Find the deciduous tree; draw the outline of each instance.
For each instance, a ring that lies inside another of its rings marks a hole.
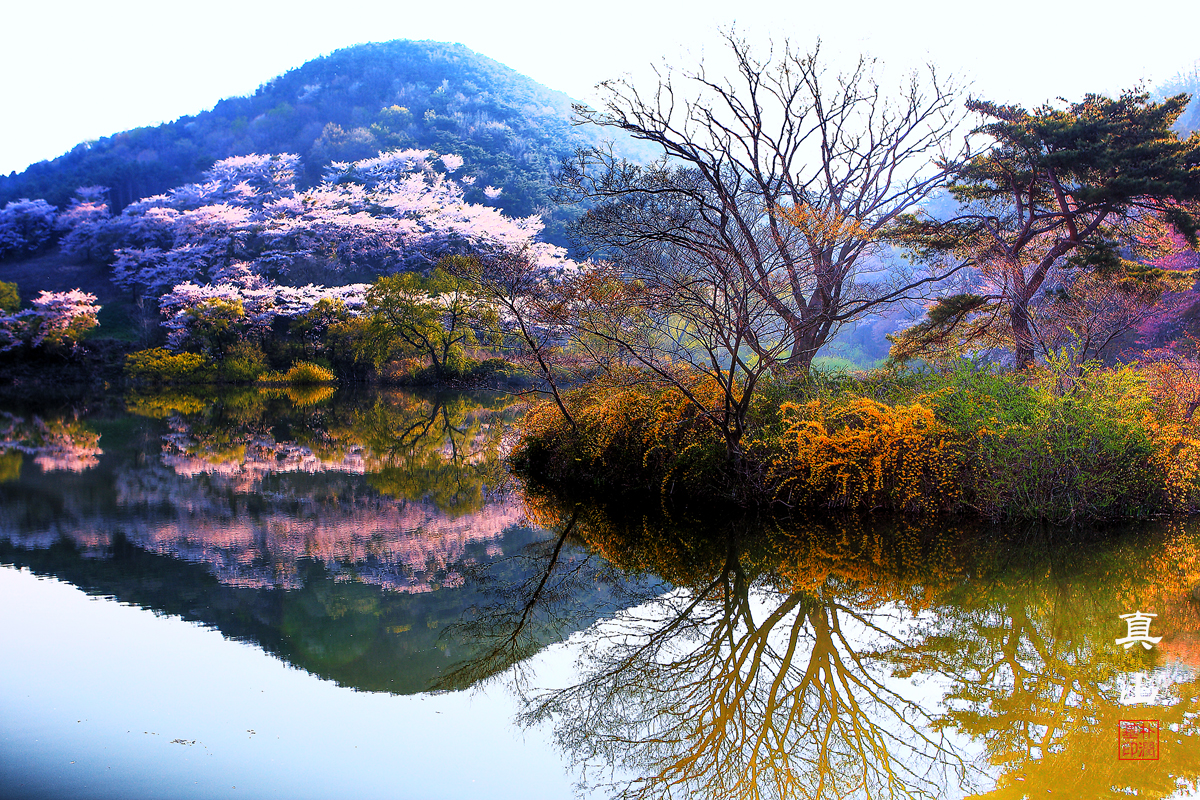
[[[435,269],[427,279],[416,273],[404,273],[380,278],[367,292],[367,306],[377,338],[430,359],[437,378],[452,377],[464,363],[466,348],[479,344],[478,330],[495,329],[493,309],[476,296],[469,281],[454,276],[441,269]],[[384,353],[392,348],[384,348],[378,352]]]
[[[576,108],[586,122],[622,130],[661,149],[662,160],[646,166],[632,164],[599,147],[581,151],[562,173],[563,194],[595,204],[576,226],[581,243],[592,253],[612,261],[623,276],[641,282],[655,298],[684,287],[698,299],[709,296],[723,328],[729,318],[721,296],[729,290],[743,303],[763,306],[750,329],[748,317],[730,339],[764,360],[804,371],[841,325],[885,304],[920,294],[936,277],[884,273],[875,257],[884,255],[881,241],[892,222],[942,183],[951,162],[949,150],[957,122],[952,89],[931,68],[927,75],[913,74],[893,98],[874,79],[874,64],[864,59],[846,75],[830,76],[816,51],[804,55],[786,44],[778,57],[757,61],[744,41],[727,35],[735,78],[713,76],[704,65],[678,75],[665,71],[649,94],[625,81],[604,82],[605,101],[601,109]]]

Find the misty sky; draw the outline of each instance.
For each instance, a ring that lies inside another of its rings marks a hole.
[[[1135,3],[1021,0],[983,4],[960,0],[756,3],[734,12],[734,3],[705,0],[665,3],[645,0],[488,2],[484,0],[430,3],[348,0],[319,4],[224,0],[185,4],[152,0],[38,2],[7,0],[2,16],[6,42],[0,50],[0,173],[22,169],[30,163],[62,154],[79,142],[209,109],[222,97],[252,93],[263,82],[310,59],[347,45],[398,38],[456,41],[574,97],[586,100],[596,82],[626,73],[644,80],[652,60],[685,67],[720,45],[719,28],[736,23],[740,33],[756,44],[787,38],[806,50],[820,36],[826,55],[846,59],[866,51],[897,72],[928,61],[968,82],[974,95],[1031,106],[1059,96],[1075,100],[1087,91],[1114,92],[1145,80],[1152,86],[1192,67],[1200,57],[1200,5],[1193,0],[1147,0]]]

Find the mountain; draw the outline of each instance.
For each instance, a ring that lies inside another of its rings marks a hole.
[[[510,216],[524,216],[541,211],[546,219],[546,239],[561,243],[570,212],[552,203],[551,174],[575,148],[605,139],[599,130],[571,126],[571,99],[459,44],[398,40],[353,46],[313,60],[262,85],[253,96],[223,99],[211,110],[153,127],[138,128],[79,145],[56,159],[32,165],[22,173],[0,177],[0,205],[22,197],[41,198],[63,209],[78,186],[105,185],[116,210],[138,199],[195,180],[217,160],[238,154],[292,152],[303,157],[305,186],[317,183],[327,163],[365,158],[387,149],[417,147],[461,155],[466,160],[463,174],[477,177],[469,202],[484,202],[483,189],[490,185],[504,189],[496,205]]]

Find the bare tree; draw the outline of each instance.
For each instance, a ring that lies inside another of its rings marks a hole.
[[[600,350],[608,377],[620,382],[631,378],[641,384],[655,384],[680,392],[722,436],[731,462],[741,462],[741,443],[756,388],[783,355],[787,341],[768,304],[751,284],[706,262],[685,256],[656,262],[653,272],[638,270],[624,273],[612,262],[599,265],[565,287],[579,346]]]
[[[1192,300],[1190,290],[1196,279],[1190,274],[1163,272],[1159,275],[1111,277],[1078,270],[1077,274],[1061,276],[1057,284],[1029,309],[1030,330],[1037,348],[1045,359],[1064,348],[1075,349],[1077,360],[1102,358],[1139,327],[1156,318],[1177,313]]]
[[[680,271],[703,273],[710,299],[732,286],[740,304],[750,306],[742,288],[754,294],[755,314],[737,316],[725,303],[708,300],[725,328],[730,318],[742,324],[730,337],[736,348],[723,356],[728,362],[744,349],[771,365],[804,371],[841,325],[891,302],[919,296],[943,275],[884,274],[878,263],[888,226],[944,182],[958,119],[951,89],[930,67],[927,75],[911,74],[902,92],[890,100],[873,77],[874,62],[862,59],[850,73],[830,77],[819,58],[819,48],[808,55],[794,52],[786,42],[780,57],[757,61],[744,41],[725,35],[736,67],[736,80],[710,77],[704,65],[679,75],[660,71],[659,84],[648,97],[624,79],[601,84],[607,95],[601,110],[576,106],[582,121],[615,128],[662,148],[662,159],[648,166],[633,165],[601,147],[581,150],[562,172],[562,195],[594,204],[575,228],[583,248],[610,261],[625,275],[666,295],[679,286],[695,289]]]
[[[442,262],[451,273],[470,282],[477,294],[497,312],[495,338],[511,362],[524,370],[535,382],[531,392],[550,396],[565,420],[576,430],[577,425],[565,402],[562,383],[578,370],[579,354],[563,348],[570,333],[565,318],[568,313],[554,279],[547,271],[538,267],[536,256],[525,248],[518,250],[499,250],[476,256],[453,256]]]
[[[783,800],[787,798],[906,798],[939,796],[942,782],[966,777],[967,767],[942,734],[932,728],[932,714],[888,685],[886,670],[876,670],[867,640],[900,647],[871,611],[859,610],[823,592],[773,590],[768,579],[745,572],[739,547],[731,537],[724,566],[697,585],[671,593],[591,630],[581,663],[582,681],[535,698],[521,719],[529,724],[552,720],[558,742],[596,781],[595,772],[618,763],[634,774],[632,780],[597,781],[623,798],[737,798],[741,800]],[[758,620],[752,609],[764,608]]]

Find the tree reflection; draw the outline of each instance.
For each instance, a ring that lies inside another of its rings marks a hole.
[[[937,618],[919,625],[910,644],[888,655],[902,672],[938,672],[950,680],[938,726],[955,728],[984,743],[989,764],[1000,771],[994,789],[978,797],[1001,798],[1043,797],[1048,793],[1080,798],[1118,792],[1164,798],[1184,787],[1197,788],[1200,775],[1200,688],[1195,664],[1174,669],[1175,679],[1152,706],[1121,704],[1121,678],[1133,673],[1165,674],[1164,655],[1181,652],[1200,629],[1200,611],[1185,599],[1200,570],[1200,535],[1177,526],[1176,530],[1118,544],[1035,546],[986,554],[976,566],[983,578],[962,584],[943,598]],[[1117,752],[1118,723],[1123,719],[1151,719],[1159,721],[1159,755],[1153,763],[1119,760]],[[1158,612],[1156,624],[1165,637],[1161,647],[1149,652],[1123,650],[1114,640],[1125,633],[1119,615],[1137,608]]]
[[[558,741],[583,768],[586,782],[632,797],[810,798],[937,796],[949,773],[959,782],[968,768],[947,744],[929,712],[892,679],[878,652],[902,644],[893,631],[895,613],[877,586],[867,586],[850,573],[827,569],[819,584],[779,555],[780,536],[765,536],[741,518],[697,533],[696,522],[614,516],[595,506],[562,504],[558,514],[558,538],[548,553],[544,571],[481,615],[483,629],[496,643],[494,658],[511,661],[526,654],[517,644],[535,611],[554,616],[554,599],[582,570],[560,565],[564,543],[575,540],[631,576],[643,576],[644,600],[637,608],[591,626],[586,635],[578,683],[530,699],[525,722],[552,721]],[[820,539],[827,554],[838,549],[837,533],[815,523],[804,532],[810,543]],[[595,777],[615,765],[636,772],[633,778]],[[648,580],[650,575],[669,576],[674,588]],[[502,664],[478,664],[479,672],[493,671]],[[543,504],[541,518],[553,516]]]
[[[317,394],[286,388],[244,389],[199,395],[177,392],[129,395],[126,408],[138,414],[169,419],[173,432],[165,438],[163,459],[180,474],[212,476],[232,484],[233,489],[252,493],[261,489],[263,480],[283,472],[364,474],[377,492],[407,501],[432,503],[442,513],[455,517],[480,511],[506,480],[499,452],[504,429],[511,416],[512,400],[486,394],[415,394],[396,392],[373,395],[367,402],[329,402],[333,395],[326,386]]]
[[[462,666],[451,685],[461,686],[519,661],[538,649],[531,628],[553,623],[570,591],[596,583],[599,568],[581,569],[594,556],[642,582],[642,603],[587,628],[575,683],[549,692],[527,695],[526,724],[546,722],[581,769],[586,788],[605,788],[623,797],[771,798],[936,797],[984,790],[978,797],[1090,796],[1121,792],[1160,797],[1196,785],[1200,770],[1200,685],[1195,669],[1178,668],[1154,707],[1121,705],[1121,682],[1144,669],[1163,669],[1168,656],[1193,652],[1200,615],[1187,593],[1200,576],[1200,536],[1192,529],[1145,533],[1135,540],[1054,543],[997,542],[995,530],[980,541],[972,531],[845,519],[780,524],[734,519],[717,522],[632,514],[531,495],[531,517],[556,530],[557,538],[542,544],[543,570],[499,592],[460,633],[489,639],[488,657]],[[1120,719],[1159,719],[1161,755],[1153,765],[1117,760],[1117,732]],[[1163,643],[1151,653],[1127,652],[1114,642],[1124,631],[1118,615],[1136,608],[1155,610]]]
[[[590,625],[598,619],[657,596],[665,586],[662,582],[624,571],[585,546],[578,534],[581,511],[577,505],[561,508],[542,502],[542,498],[526,495],[526,518],[529,523],[552,533],[551,537],[534,539],[519,550],[489,564],[466,567],[467,580],[483,597],[465,613],[462,620],[446,631],[447,640],[467,643],[477,654],[448,671],[435,685],[440,690],[468,688],[516,666],[510,677],[522,692],[531,676],[522,663],[546,646]]]
[[[42,418],[36,415],[26,418],[0,411],[0,462],[0,481],[16,480],[20,474],[21,454],[32,455],[34,463],[44,472],[64,471],[81,472],[96,467],[102,451],[98,444],[100,436],[74,417],[62,416]]]
[[[475,512],[482,508],[489,496],[505,482],[505,474],[500,457],[500,446],[505,427],[505,404],[486,406],[476,398],[464,394],[421,396],[397,393],[379,399],[369,408],[356,412],[351,419],[330,431],[333,437],[362,445],[364,450],[370,482],[381,493],[409,500],[430,500],[443,512],[458,515]]]

